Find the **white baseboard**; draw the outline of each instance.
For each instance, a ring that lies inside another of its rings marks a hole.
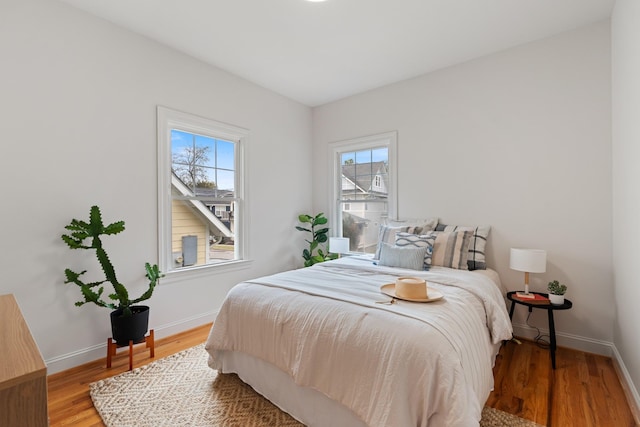
[[[47,374],[50,375],[59,372],[87,363],[103,358],[106,360],[106,338],[105,343],[92,346],[45,360],[47,367]],[[153,327],[155,339],[163,338],[172,335],[209,323],[213,322],[217,315],[218,311],[211,311],[164,325]]]
[[[640,396],[618,351],[613,343],[556,331],[556,341],[557,345],[582,351],[611,357],[618,377],[624,390],[626,397],[635,420],[636,424],[640,426]],[[514,336],[532,339],[537,335],[537,330],[524,324],[513,324]],[[549,331],[541,328],[540,333],[548,335]]]
[[[635,421],[636,425],[640,425],[640,396],[637,389],[634,385],[627,369],[616,347],[612,346],[613,354],[613,358],[614,366],[622,385]]]
[[[613,343],[571,334],[556,331],[556,341],[557,345],[591,353],[612,357],[613,352],[612,351]],[[515,336],[531,339],[535,338],[537,334],[537,330],[528,326],[525,324],[513,324],[513,332]],[[540,328],[540,332],[548,337],[549,333],[548,329]]]

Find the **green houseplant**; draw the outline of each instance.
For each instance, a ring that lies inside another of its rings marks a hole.
[[[563,284],[559,283],[559,281],[555,280],[548,283],[549,298],[551,303],[558,305],[564,304],[564,295],[567,290],[567,286]]]
[[[309,244],[309,248],[303,250],[302,256],[305,261],[303,266],[307,267],[314,264],[338,258],[338,254],[331,254],[327,251],[323,249],[325,244],[328,240],[328,236],[329,228],[325,226],[328,221],[322,212],[314,216],[306,214],[299,215],[298,219],[301,223],[310,225],[300,226],[296,226],[297,230],[310,233],[310,238],[304,240]]]
[[[104,280],[92,282],[84,282],[81,277],[87,271],[75,272],[69,268],[65,269],[66,284],[73,283],[79,287],[84,300],[76,302],[75,306],[81,306],[87,303],[93,303],[99,306],[112,309],[111,318],[113,337],[116,342],[125,343],[131,340],[137,342],[143,339],[148,327],[149,307],[135,304],[150,298],[159,280],[163,275],[157,266],[145,262],[146,277],[149,281],[148,289],[139,297],[131,300],[127,288],[117,278],[115,270],[102,244],[101,236],[114,235],[126,230],[124,221],[118,221],[107,225],[103,224],[101,212],[98,206],[91,206],[89,222],[74,219],[64,228],[71,233],[61,235],[62,240],[72,249],[82,249],[95,251],[96,256],[104,275]],[[114,291],[108,294],[109,302],[103,298],[104,288],[104,283],[109,283]]]

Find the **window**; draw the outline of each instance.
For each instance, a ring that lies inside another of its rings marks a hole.
[[[243,197],[244,182],[243,169],[244,150],[248,140],[248,131],[234,126],[164,108],[158,106],[158,128],[159,238],[160,268],[164,272],[191,270],[197,267],[230,265],[246,259],[247,250],[244,238],[247,233],[244,217],[246,202]]]
[[[388,133],[339,142],[330,144],[330,169],[333,173],[333,189],[330,221],[334,235],[350,238],[350,250],[354,252],[375,253],[378,236],[378,225],[388,217],[396,217],[397,183],[396,151],[397,139],[395,131]]]
[[[382,176],[380,175],[376,175],[374,178],[374,184],[373,186],[374,190],[379,191],[383,191],[382,182]]]

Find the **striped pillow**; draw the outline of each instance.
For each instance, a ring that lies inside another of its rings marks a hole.
[[[462,231],[444,232],[435,231],[428,234],[435,238],[435,242],[433,246],[433,253],[431,263],[435,266],[440,266],[463,270],[468,270],[469,245],[473,235],[472,230],[460,230]]]
[[[375,256],[374,258],[379,260],[383,243],[391,244],[392,246],[395,242],[397,232],[406,232],[410,228],[407,226],[395,227],[380,225],[378,237],[378,241]]]
[[[486,269],[486,257],[485,250],[488,237],[491,227],[489,226],[480,226],[476,227],[460,226],[447,225],[439,223],[436,228],[436,231],[445,231],[449,232],[452,231],[469,230],[473,231],[473,236],[469,245],[468,268],[470,270]]]
[[[379,265],[417,270],[424,270],[424,258],[428,247],[401,247],[389,245],[388,243],[383,243],[382,245]]]
[[[386,243],[392,245],[394,245],[396,238],[396,234],[399,232],[405,232],[413,234],[420,234],[423,230],[423,226],[410,226],[408,225],[400,226],[380,225],[377,246],[374,259],[380,260],[380,254],[382,243]],[[432,231],[433,227],[429,229],[423,231]]]
[[[432,261],[431,261],[436,237],[431,235],[419,235],[403,232],[397,232],[395,244],[398,247],[403,247],[426,248],[423,260],[423,269],[427,270],[430,268]]]

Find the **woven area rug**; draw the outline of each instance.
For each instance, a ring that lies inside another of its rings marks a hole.
[[[95,406],[107,427],[144,427],[177,426],[274,427],[303,426],[301,424],[272,404],[239,379],[236,375],[219,375],[207,366],[207,355],[203,344],[125,373],[90,384],[90,393]],[[522,427],[537,427],[535,423],[485,406],[482,416],[481,427],[511,426]]]

